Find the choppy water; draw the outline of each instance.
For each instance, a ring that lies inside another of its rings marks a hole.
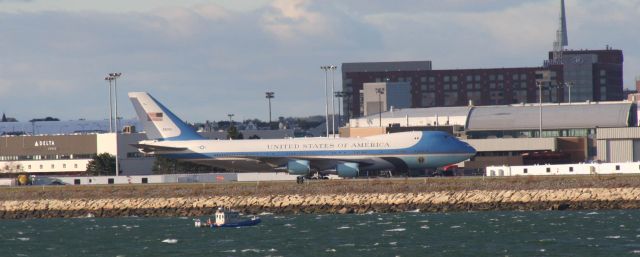
[[[262,215],[263,221],[260,225],[252,227],[221,229],[194,228],[192,218],[139,218],[135,217],[107,219],[87,218],[35,220],[0,220],[0,256],[640,256],[640,210],[621,210],[619,211],[521,212],[422,213],[347,215]]]

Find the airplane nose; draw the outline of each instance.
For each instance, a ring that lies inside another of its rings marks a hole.
[[[467,144],[468,152],[469,153],[475,155],[477,153],[476,149],[471,146]]]
[[[470,158],[471,157],[475,156],[477,152],[476,149],[471,146],[467,143],[466,142],[462,142],[463,146],[464,152],[469,154]]]

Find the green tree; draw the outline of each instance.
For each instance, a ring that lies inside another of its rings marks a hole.
[[[227,132],[228,133],[227,136],[228,139],[243,139],[243,134],[239,132],[237,128],[234,126],[230,126]]]
[[[115,175],[115,166],[116,168],[115,160],[115,156],[108,153],[104,153],[94,156],[93,158],[87,165],[87,173],[94,176],[109,175]]]

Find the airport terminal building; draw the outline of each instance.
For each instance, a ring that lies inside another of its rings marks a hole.
[[[575,163],[591,161],[607,162],[640,161],[640,132],[637,103],[632,101],[598,102],[587,101],[578,103],[532,104],[522,104],[491,106],[470,106],[396,109],[381,114],[375,114],[350,120],[349,124],[340,131],[342,136],[365,136],[377,134],[416,130],[435,130],[446,131],[459,137],[474,147],[478,152],[475,157],[460,166],[471,169],[480,169],[492,165],[522,165],[552,163]]]

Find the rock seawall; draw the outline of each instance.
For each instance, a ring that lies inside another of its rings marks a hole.
[[[542,190],[474,190],[413,193],[330,194],[308,195],[228,196],[155,198],[107,198],[87,200],[80,199],[58,200],[8,200],[0,201],[0,218],[7,219],[36,218],[64,218],[91,215],[98,217],[138,216],[199,216],[212,214],[216,206],[231,207],[245,213],[271,212],[276,213],[353,213],[380,212],[399,212],[419,209],[422,212],[499,210],[553,210],[576,209],[619,209],[640,208],[640,188],[578,188],[576,189]]]

